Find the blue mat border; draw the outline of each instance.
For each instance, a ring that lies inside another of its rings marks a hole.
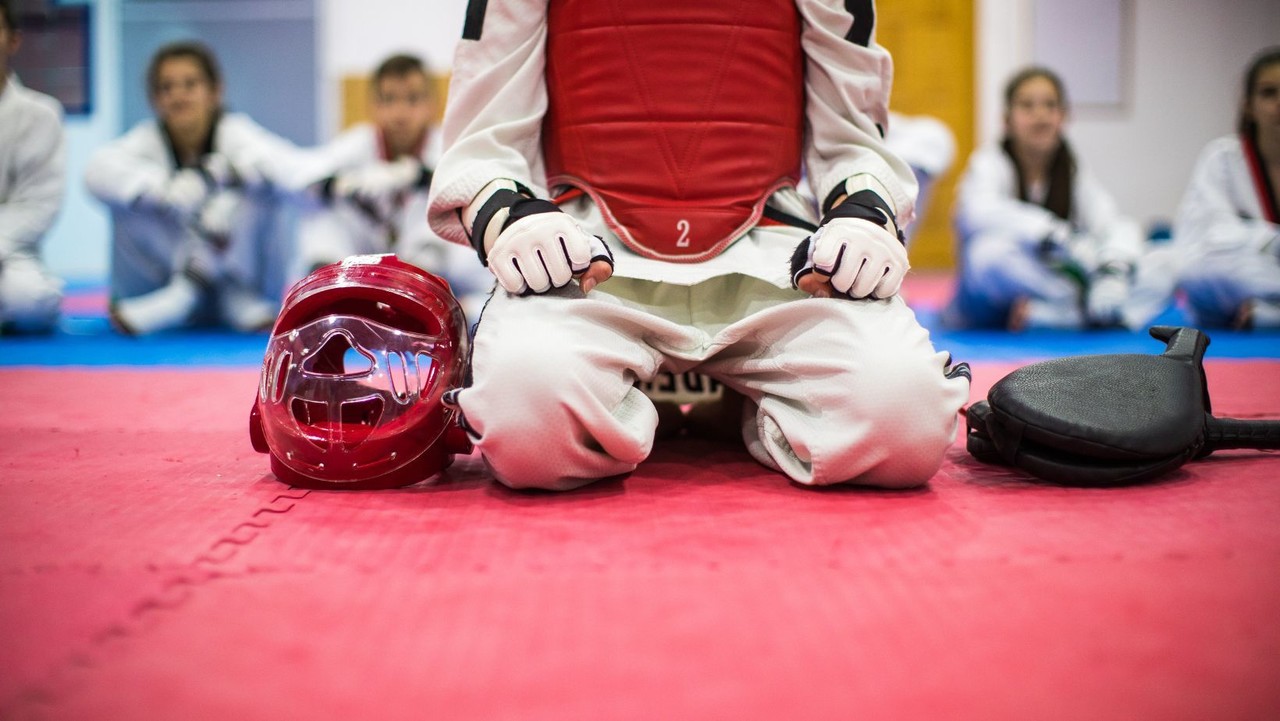
[[[260,365],[266,348],[267,334],[241,334],[218,330],[194,330],[134,338],[115,334],[104,317],[89,315],[67,315],[55,333],[44,336],[0,336],[0,367],[31,366],[41,367],[110,366],[241,367]],[[1012,362],[1101,353],[1157,353],[1162,346],[1145,333],[1122,331],[1031,331],[1015,334],[1002,331],[958,331],[941,328],[936,310],[916,309],[919,320],[930,331],[935,347],[950,352],[955,360]],[[1280,331],[1250,331],[1213,330],[1206,358],[1280,358]],[[1157,324],[1187,325],[1185,317],[1174,308],[1157,319]]]

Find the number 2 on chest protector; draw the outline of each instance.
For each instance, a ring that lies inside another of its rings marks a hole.
[[[677,247],[690,247],[690,242],[689,233],[691,225],[687,219],[680,219],[676,225],[677,230],[680,231],[680,235],[677,241]]]

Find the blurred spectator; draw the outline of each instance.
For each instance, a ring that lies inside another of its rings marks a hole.
[[[264,291],[265,259],[270,256],[268,244],[287,241],[267,237],[277,205],[277,187],[288,184],[297,172],[298,152],[291,144],[261,127],[246,115],[224,111],[222,78],[214,53],[199,42],[179,42],[160,48],[152,58],[145,81],[156,118],[142,121],[121,137],[94,152],[84,175],[90,191],[110,207],[114,227],[110,285],[112,322],[122,333],[143,334],[202,323],[226,326],[239,331],[258,331],[271,327],[279,302]]]
[[[1208,326],[1280,328],[1280,47],[1272,47],[1257,55],[1245,73],[1237,133],[1211,141],[1201,153],[1179,208],[1174,231],[1175,247],[1186,259],[1180,279],[1196,323]]]
[[[24,87],[10,69],[10,60],[18,51],[22,38],[8,0],[0,0],[0,333],[49,332],[55,327],[60,308],[63,283],[45,268],[40,258],[40,242],[55,220],[63,201],[65,185],[65,153],[61,106],[55,99]]]
[[[959,273],[956,297],[944,311],[943,320],[954,327],[1063,328],[1113,327],[1146,321],[1128,312],[1131,282],[1143,246],[1139,225],[1120,214],[1113,199],[1073,152],[1063,134],[1069,104],[1061,79],[1049,69],[1034,67],[1018,72],[1007,85],[1005,95],[1005,136],[1000,143],[977,149],[970,158],[959,187],[955,209]]]
[[[391,253],[447,279],[473,320],[493,283],[493,277],[468,248],[442,240],[431,231],[426,221],[427,196],[438,146],[430,125],[439,105],[431,78],[421,58],[397,53],[381,62],[371,78],[372,122],[354,126],[320,148],[307,151],[309,168],[305,173],[307,207],[298,226],[298,254],[290,276],[296,280],[316,268],[356,254]]]

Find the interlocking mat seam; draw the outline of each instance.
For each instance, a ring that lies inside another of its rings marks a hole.
[[[310,490],[290,489],[253,511],[248,520],[238,523],[226,534],[212,541],[206,550],[190,561],[185,568],[165,569],[152,565],[147,570],[165,574],[155,586],[134,603],[123,619],[110,623],[91,636],[85,647],[72,652],[39,682],[19,692],[8,709],[0,705],[0,717],[3,721],[54,717],[59,702],[73,693],[79,680],[111,654],[116,644],[141,636],[165,614],[179,612],[198,589],[214,581],[268,572],[251,568],[231,573],[224,568],[246,546],[262,536],[272,525],[310,494]],[[49,570],[49,564],[31,568],[32,573]]]

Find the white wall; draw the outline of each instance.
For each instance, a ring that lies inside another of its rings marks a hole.
[[[1067,133],[1077,151],[1118,200],[1122,210],[1144,223],[1172,218],[1199,149],[1210,139],[1233,132],[1243,71],[1252,56],[1263,47],[1280,43],[1280,7],[1275,0],[1127,0],[1130,24],[1127,33],[1126,100],[1117,108],[1075,106]],[[980,0],[977,18],[979,36],[977,128],[979,140],[991,140],[1001,133],[1002,93],[1006,78],[1036,57],[1031,42],[1035,0]]]

